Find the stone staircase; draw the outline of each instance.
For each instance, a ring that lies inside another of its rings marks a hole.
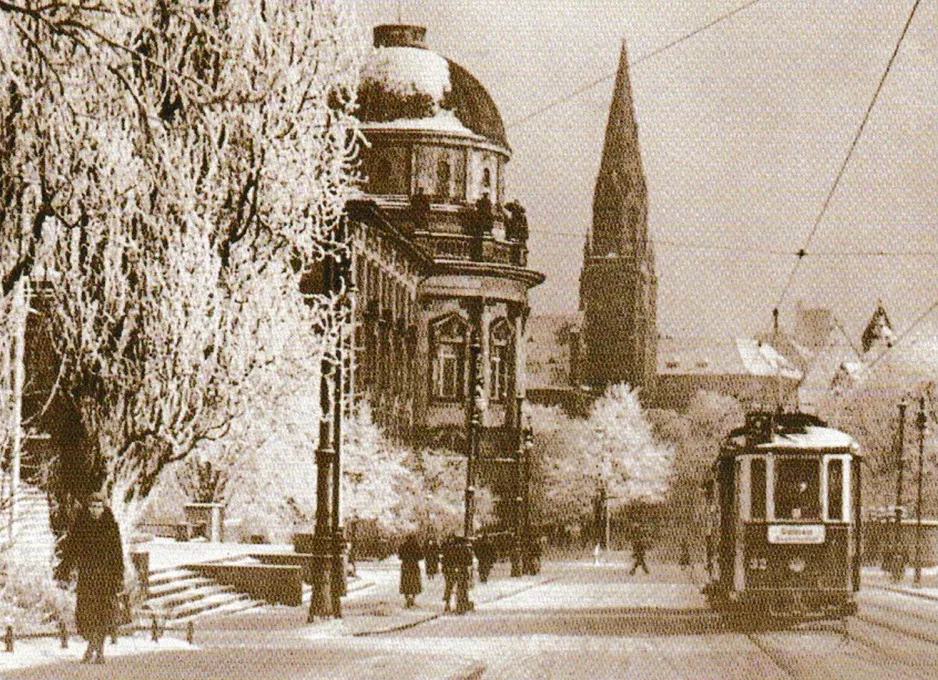
[[[51,530],[49,520],[49,504],[45,494],[39,489],[26,484],[21,485],[17,502],[17,516],[11,531],[9,506],[8,479],[4,479],[3,509],[0,513],[0,549],[7,551],[7,564],[33,568],[38,572],[46,571],[51,575],[54,554],[55,538]]]
[[[208,615],[216,615],[238,613],[263,606],[267,603],[252,598],[248,595],[237,591],[233,586],[221,585],[209,578],[199,575],[196,571],[180,567],[172,567],[150,572],[149,577],[149,598],[140,613],[140,617],[146,620],[155,614],[169,625],[183,623]]]

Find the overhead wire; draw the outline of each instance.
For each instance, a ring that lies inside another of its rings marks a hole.
[[[742,5],[719,16],[715,19],[648,53],[628,62],[629,68],[637,66],[643,62],[669,50],[697,35],[727,20],[737,14],[763,1],[764,0],[750,0]],[[578,97],[604,82],[612,80],[616,75],[618,71],[613,71],[595,79],[556,99],[517,120],[506,125],[506,129],[514,129],[547,112]]]
[[[916,12],[922,0],[915,0],[903,28],[863,117],[819,212],[804,244],[799,251],[799,256],[794,264],[775,306],[778,310],[783,303],[793,283],[802,262],[818,230],[855,150],[869,120],[872,111],[878,99],[890,71],[893,65]]]

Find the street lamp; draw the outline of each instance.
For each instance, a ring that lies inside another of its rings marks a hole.
[[[470,374],[469,378],[470,392],[467,407],[467,455],[463,537],[471,541],[474,519],[474,462],[478,459],[482,433],[482,418],[487,405],[484,392],[483,357],[481,341],[481,300],[473,302],[472,324],[470,334]]]
[[[523,459],[521,463],[522,470],[521,491],[521,500],[522,516],[521,520],[522,556],[522,572],[533,576],[539,572],[539,563],[535,559],[538,546],[534,545],[530,529],[530,474],[534,441],[533,432],[529,422],[523,430]]]
[[[914,581],[917,586],[921,584],[922,544],[922,508],[923,474],[924,445],[927,421],[925,410],[925,396],[920,396],[919,411],[916,422],[918,429],[919,438],[918,442],[919,448],[917,479],[916,518],[916,533]]]
[[[895,509],[895,522],[893,542],[892,575],[895,580],[901,580],[904,569],[904,561],[901,543],[902,500],[904,461],[904,438],[905,416],[907,404],[903,397],[898,406],[899,410],[899,418],[897,444],[897,479]]]
[[[319,398],[321,409],[318,442],[315,458],[317,474],[316,483],[316,508],[314,534],[310,543],[312,590],[307,621],[312,622],[318,617],[341,617],[341,598],[345,593],[344,554],[345,542],[340,523],[341,454],[344,380],[343,363],[346,352],[345,338],[340,334],[334,357],[323,356],[321,363]],[[327,295],[344,292],[349,279],[350,260],[346,252],[340,251],[323,260],[323,293]],[[334,232],[334,239],[341,249],[346,243],[346,224],[341,220]],[[348,312],[349,300],[346,295],[340,303],[344,308],[339,312]],[[347,322],[341,313],[337,317],[340,324]]]

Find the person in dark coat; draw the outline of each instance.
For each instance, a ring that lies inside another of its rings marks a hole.
[[[630,575],[634,575],[640,566],[647,575],[650,572],[645,560],[647,547],[646,540],[640,528],[634,532],[632,539],[632,548],[633,564],[630,571]]]
[[[444,611],[450,611],[451,598],[455,591],[456,597],[456,612],[460,614],[475,607],[469,599],[468,594],[471,570],[473,562],[473,554],[470,542],[463,537],[449,536],[442,546],[442,568],[445,581],[444,596]]]
[[[122,546],[119,528],[103,494],[95,493],[88,498],[79,510],[66,536],[58,572],[70,579],[73,570],[77,572],[76,601],[76,620],[78,633],[89,642],[82,659],[83,663],[104,663],[104,640],[114,626],[118,594],[124,587],[124,567]]]
[[[474,542],[474,548],[475,556],[478,561],[479,573],[479,579],[481,583],[486,583],[496,558],[496,550],[494,545],[485,532]]]
[[[423,552],[416,537],[410,536],[405,541],[401,547],[399,554],[401,561],[400,591],[405,597],[405,607],[410,608],[414,606],[416,596],[422,592],[422,582],[419,562],[423,559]]]
[[[432,580],[440,570],[440,547],[437,541],[432,537],[427,540],[424,555],[425,571],[427,578]]]

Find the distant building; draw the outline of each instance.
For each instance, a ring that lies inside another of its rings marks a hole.
[[[779,406],[789,410],[797,407],[797,391],[803,373],[769,344],[750,338],[679,338],[662,337],[658,344],[658,373],[651,403],[658,408],[684,411],[697,391],[708,391],[735,397],[744,409],[774,409]]]
[[[639,388],[650,388],[654,380],[656,365],[656,325],[657,283],[652,245],[648,232],[648,195],[640,151],[629,77],[627,52],[623,42],[600,167],[594,191],[592,227],[585,244],[583,265],[580,280],[580,308],[583,314],[582,334],[584,354],[573,382],[586,384],[599,393],[609,384],[626,383]]]

